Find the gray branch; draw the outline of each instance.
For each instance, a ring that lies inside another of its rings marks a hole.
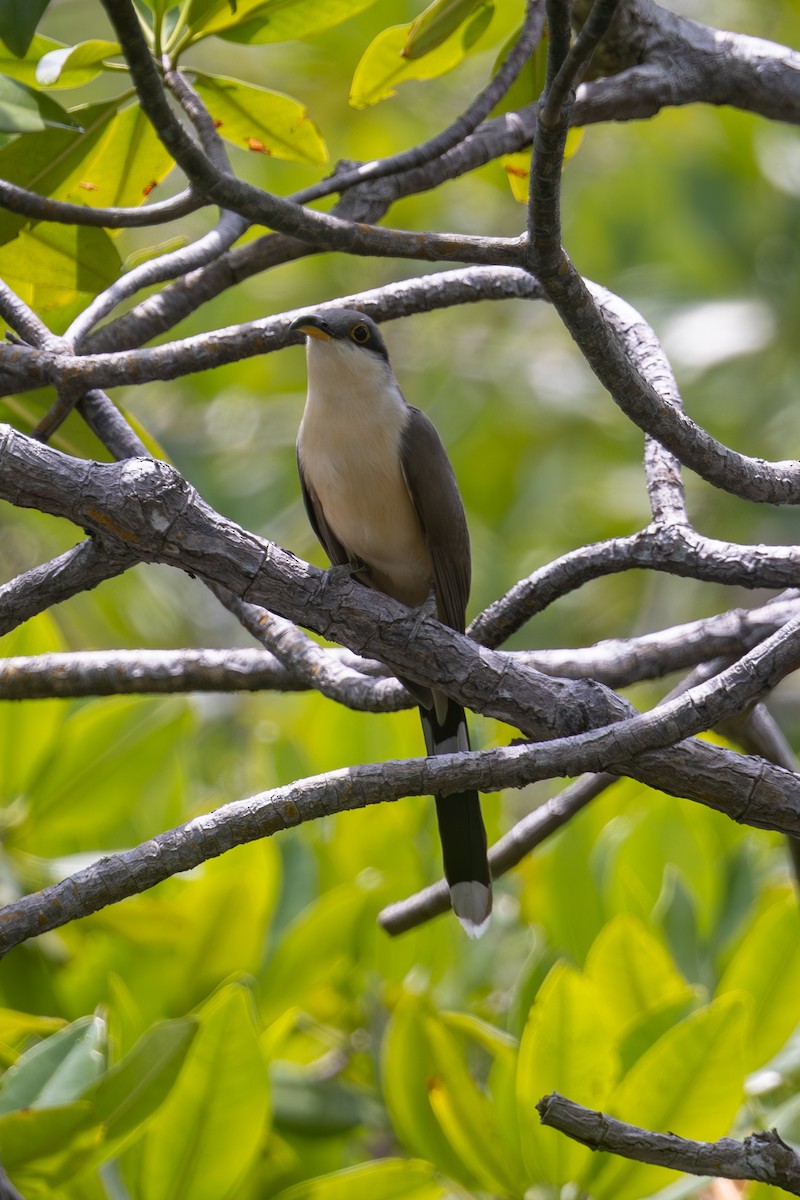
[[[800,1196],[800,1155],[773,1130],[753,1133],[740,1142],[726,1137],[714,1143],[697,1142],[672,1134],[655,1133],[626,1123],[602,1113],[591,1110],[556,1093],[551,1093],[536,1104],[542,1123],[557,1129],[593,1150],[609,1152],[630,1159],[696,1175],[765,1182]]]

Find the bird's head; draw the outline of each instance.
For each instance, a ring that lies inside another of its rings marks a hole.
[[[342,309],[323,313],[315,312],[301,315],[291,323],[290,330],[305,334],[309,340],[309,350],[316,349],[314,342],[320,342],[340,351],[354,351],[359,362],[367,361],[362,355],[374,356],[388,364],[388,352],[382,336],[375,322],[364,314],[352,309]]]

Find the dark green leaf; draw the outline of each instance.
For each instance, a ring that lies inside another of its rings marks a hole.
[[[485,0],[435,0],[412,24],[402,51],[402,56],[407,59],[419,59],[438,47],[475,13],[476,9],[484,6]]]
[[[49,4],[50,0],[0,0],[0,38],[17,57],[23,57],[27,52],[38,24]]]
[[[39,132],[52,128],[80,131],[80,127],[63,108],[50,97],[42,94],[16,80],[0,77],[0,131],[12,133],[30,133]]]

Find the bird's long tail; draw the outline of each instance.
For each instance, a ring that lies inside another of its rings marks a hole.
[[[468,790],[435,797],[445,876],[449,887],[453,910],[469,936],[478,937],[484,932],[491,912],[492,902],[491,882],[487,857],[487,842],[477,790]],[[420,707],[421,720],[428,754],[433,756],[471,749],[464,709],[449,698],[445,705],[438,703],[430,708]]]

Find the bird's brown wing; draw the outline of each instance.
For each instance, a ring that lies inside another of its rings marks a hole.
[[[347,564],[350,560],[350,556],[326,522],[322,508],[315,494],[309,485],[304,474],[300,453],[297,452],[297,462],[303,500],[310,523],[316,535],[326,552],[332,564],[337,565]]]
[[[421,524],[431,558],[439,617],[442,622],[463,633],[471,580],[471,563],[469,537],[463,506],[455,477],[444,447],[434,426],[424,413],[409,405],[409,418],[402,434],[401,453],[402,468],[410,495]]]

